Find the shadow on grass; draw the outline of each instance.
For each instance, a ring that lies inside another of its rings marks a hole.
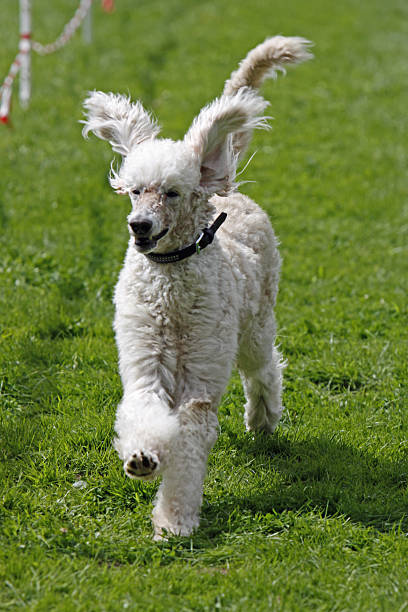
[[[179,560],[189,560],[193,554],[220,564],[232,554],[227,535],[240,537],[252,533],[264,536],[281,529],[296,529],[296,523],[303,515],[313,521],[313,515],[317,516],[349,519],[366,527],[370,526],[385,533],[408,523],[406,511],[407,462],[382,461],[356,449],[323,436],[303,441],[291,441],[283,437],[252,436],[248,434],[230,443],[239,452],[233,457],[236,468],[248,473],[248,490],[233,494],[226,492],[221,480],[219,494],[209,494],[209,501],[204,503],[200,528],[189,538],[169,537],[168,541],[157,543],[146,533],[146,526],[151,522],[146,512],[156,492],[156,486],[136,485],[138,498],[146,507],[134,517],[131,486],[125,483],[129,496],[120,494],[122,509],[135,524],[133,533],[115,543],[108,540],[93,547],[84,544],[79,547],[76,537],[71,541],[61,540],[60,552],[95,558],[103,565],[170,565]],[[270,459],[272,473],[267,476],[268,485],[260,476],[267,468]],[[101,491],[101,496],[107,503],[112,491]],[[117,486],[122,490],[120,479]]]
[[[70,527],[53,535],[54,554],[90,558],[108,567],[134,564],[154,567],[173,564],[176,560],[191,560],[192,556],[216,563],[224,563],[231,553],[228,536],[238,537],[255,533],[262,537],[281,529],[296,530],[296,523],[304,516],[312,521],[314,517],[340,517],[385,532],[391,532],[395,527],[407,525],[406,507],[407,461],[384,461],[324,436],[302,441],[291,441],[284,437],[252,436],[248,434],[232,440],[228,447],[238,451],[234,457],[236,469],[247,474],[248,489],[236,488],[237,493],[225,491],[227,482],[220,481],[220,490],[209,495],[203,506],[201,526],[191,538],[170,537],[167,541],[156,543],[150,536],[150,507],[158,487],[148,483],[135,484],[123,479],[119,468],[100,486],[87,489],[81,512],[89,517],[86,530],[87,537],[83,537],[83,528],[75,526],[75,519],[64,517],[62,524]],[[91,535],[107,522],[111,522],[112,533],[102,528],[102,536]],[[210,477],[209,488],[215,486]]]
[[[227,494],[214,504],[204,506],[203,516],[207,532],[211,532],[213,536],[225,530],[226,525],[231,523],[231,515],[235,510],[238,523],[240,511],[258,516],[273,512],[292,511],[316,511],[325,516],[335,516],[342,515],[366,526],[372,526],[386,533],[400,523],[408,526],[407,498],[408,470],[408,461],[384,461],[352,447],[324,436],[302,441],[291,441],[282,437],[254,436],[248,435],[233,442],[239,451],[233,462],[244,469],[250,459],[250,469],[256,479],[256,472],[265,469],[265,459],[272,460],[272,469],[276,470],[277,479],[269,479],[270,485],[265,486],[259,481],[249,485],[250,490],[240,495]]]

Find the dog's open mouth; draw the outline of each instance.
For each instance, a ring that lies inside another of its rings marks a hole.
[[[170,228],[167,228],[155,236],[149,237],[135,236],[135,245],[138,251],[144,253],[153,250],[157,244],[158,241],[166,235]]]

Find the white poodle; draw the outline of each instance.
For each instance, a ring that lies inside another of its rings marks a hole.
[[[208,455],[217,437],[217,408],[236,362],[241,375],[246,397],[245,422],[248,430],[273,432],[281,416],[282,361],[275,344],[275,320],[273,311],[278,285],[280,262],[276,239],[267,215],[252,201],[237,190],[236,168],[250,140],[253,128],[268,128],[263,112],[268,104],[257,91],[265,78],[272,77],[287,64],[302,62],[312,57],[308,49],[309,42],[303,38],[275,36],[252,50],[225,84],[223,95],[201,110],[182,140],[158,139],[159,126],[139,102],[133,103],[125,96],[93,91],[84,103],[87,113],[83,134],[94,133],[124,157],[119,171],[111,170],[110,183],[117,192],[130,195],[132,210],[128,217],[130,241],[115,293],[116,316],[114,322],[124,394],[117,413],[115,445],[128,476],[146,480],[162,475],[153,513],[155,537],[159,539],[166,533],[189,535],[198,524]]]

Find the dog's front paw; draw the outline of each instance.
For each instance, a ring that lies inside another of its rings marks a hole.
[[[176,520],[175,522],[170,521],[166,520],[161,524],[154,521],[154,534],[153,539],[156,541],[167,540],[169,536],[176,536],[187,537],[191,536],[192,532],[199,526],[199,522],[198,518],[192,521],[188,521],[184,524]]]
[[[151,480],[157,476],[159,470],[160,462],[158,456],[155,452],[138,449],[124,463],[124,468],[125,472],[129,477],[147,480]]]

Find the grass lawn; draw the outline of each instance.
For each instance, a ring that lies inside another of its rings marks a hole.
[[[117,0],[115,13],[106,15],[95,2],[93,44],[87,47],[79,33],[59,54],[33,58],[33,95],[29,111],[23,112],[14,95],[13,130],[0,125],[0,609],[99,611],[137,610],[212,611],[408,611],[408,311],[408,208],[407,151],[408,6],[405,0],[280,1]],[[244,431],[242,387],[234,375],[220,407],[220,437],[211,455],[200,529],[189,539],[175,537],[158,544],[151,540],[150,512],[157,485],[127,480],[111,444],[115,409],[121,395],[112,327],[112,292],[126,247],[128,202],[112,193],[106,179],[112,154],[108,146],[94,139],[81,140],[81,103],[88,89],[128,92],[158,114],[165,136],[180,139],[200,107],[221,92],[224,81],[250,47],[276,33],[305,36],[315,42],[315,60],[288,72],[287,76],[266,84],[263,91],[271,103],[274,131],[257,133],[251,149],[259,151],[246,171],[244,191],[266,208],[280,239],[284,262],[277,311],[280,347],[288,362],[285,378],[285,415],[275,436],[252,436]],[[34,38],[45,43],[54,39],[75,10],[78,0],[33,1]],[[18,45],[18,3],[4,2],[1,14],[0,78],[6,75]]]

